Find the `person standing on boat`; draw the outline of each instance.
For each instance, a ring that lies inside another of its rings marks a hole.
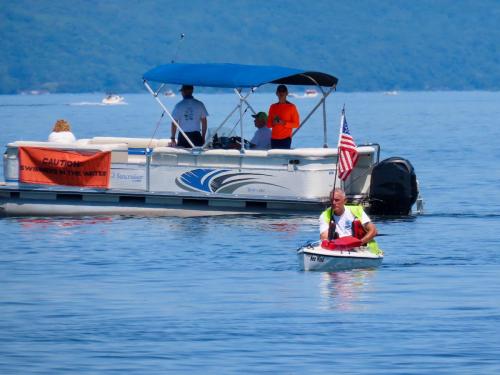
[[[271,146],[271,130],[267,126],[268,115],[264,112],[259,112],[251,117],[255,118],[254,119],[254,124],[257,129],[254,134],[253,138],[251,140],[251,148],[258,150],[268,150]]]
[[[294,128],[298,128],[299,124],[300,124],[299,115],[295,105],[287,101],[288,90],[286,86],[282,84],[277,86],[276,94],[278,98],[278,102],[271,105],[269,109],[267,126],[272,129],[271,144],[271,149],[290,149],[292,140],[292,132]]]
[[[182,94],[183,98],[174,108],[172,115],[176,122],[186,134],[195,146],[203,146],[207,129],[207,119],[208,113],[203,103],[193,97],[193,93],[194,87],[191,85],[182,85],[180,90]],[[172,123],[171,128],[171,143],[174,147],[176,144],[181,147],[190,148],[192,147],[180,131],[176,142],[176,134],[177,128],[173,121]]]
[[[53,129],[48,138],[48,142],[63,143],[72,143],[76,141],[75,137],[71,131],[71,127],[69,123],[65,120],[60,119],[55,122]]]
[[[373,252],[377,253],[381,251],[374,239],[378,232],[375,225],[364,211],[362,207],[358,205],[346,205],[346,198],[345,193],[342,189],[337,188],[330,193],[331,206],[321,213],[319,220],[320,228],[320,240],[328,240],[330,224],[333,209],[335,229],[335,238],[350,236],[354,236],[360,239],[362,245],[367,245]]]

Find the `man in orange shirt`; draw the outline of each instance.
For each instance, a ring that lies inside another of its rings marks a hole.
[[[267,127],[272,129],[271,142],[271,149],[291,149],[292,133],[294,128],[298,128],[300,121],[298,112],[295,105],[287,101],[288,90],[286,86],[282,84],[277,86],[276,94],[278,98],[278,102],[271,105],[268,112],[268,118]]]

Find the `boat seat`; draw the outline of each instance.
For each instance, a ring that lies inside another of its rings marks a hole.
[[[231,156],[235,157],[246,156],[250,156],[267,157],[267,151],[263,150],[246,150],[243,154],[239,152],[241,150],[231,149],[226,150],[222,149],[211,149],[205,150],[199,154],[209,156]],[[192,153],[191,149],[180,148],[168,147],[159,147],[154,149],[154,153],[161,153],[180,154],[184,155],[189,154],[197,155],[197,152]]]
[[[129,148],[144,149],[148,147],[152,148],[170,146],[170,139],[161,139],[139,138],[115,137],[94,137],[88,141],[91,144],[99,144],[122,143],[126,143]]]
[[[296,149],[272,149],[268,151],[268,156],[285,156],[306,157],[322,157],[337,156],[337,148],[298,148]]]
[[[160,146],[155,148],[154,147],[153,154],[163,153],[172,154],[181,154],[186,155],[191,154],[191,150],[189,149],[180,148],[164,146]]]
[[[337,156],[337,150],[336,146],[331,148],[307,148],[285,149],[272,149],[268,151],[268,156],[290,156],[313,157],[332,157]],[[369,145],[367,146],[358,146],[357,149],[359,154],[373,154],[375,151],[375,147]]]
[[[79,139],[75,141],[75,144],[80,145],[86,145],[90,144],[90,139],[86,138],[87,139]]]
[[[211,149],[203,152],[204,155],[213,155],[232,156],[240,156],[241,154],[239,150],[233,149],[223,150],[225,149]]]
[[[268,155],[268,151],[264,150],[245,150],[245,154],[248,156],[257,157],[267,157]]]

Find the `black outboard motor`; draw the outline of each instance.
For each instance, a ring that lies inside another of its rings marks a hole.
[[[370,193],[370,208],[369,213],[377,215],[407,215],[411,212],[411,208],[416,201],[418,196],[418,187],[415,173],[412,164],[406,159],[399,157],[392,157],[379,162],[372,170]]]

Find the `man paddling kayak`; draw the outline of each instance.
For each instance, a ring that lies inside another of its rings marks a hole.
[[[342,189],[338,188],[330,192],[331,207],[327,208],[320,216],[320,240],[327,240],[349,236],[353,236],[359,238],[362,244],[367,246],[375,253],[381,252],[374,239],[378,232],[375,225],[364,211],[361,206],[350,205],[346,205],[346,198],[345,193]],[[328,235],[331,227],[331,236]],[[332,207],[333,209],[333,219],[332,216]]]

